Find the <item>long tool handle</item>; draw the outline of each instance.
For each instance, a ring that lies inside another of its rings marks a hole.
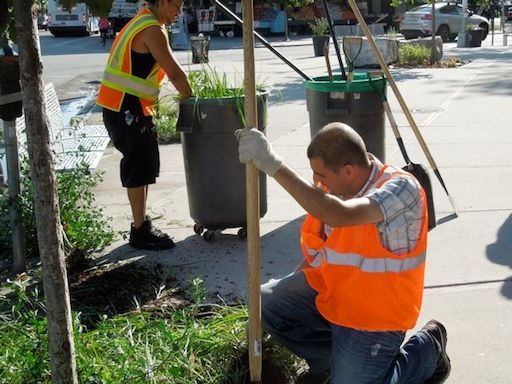
[[[333,79],[333,78],[331,66],[329,56],[329,47],[328,43],[326,43],[323,50],[327,68],[328,72],[329,79],[332,83]]]
[[[260,209],[259,192],[259,170],[251,163],[247,163],[246,168],[246,200],[248,263],[248,309],[249,315],[248,338],[248,346],[250,377],[252,383],[261,383],[262,360],[261,345],[262,339],[261,318],[260,283],[260,239],[259,216]],[[243,0],[243,13],[245,21],[243,25],[244,69],[245,113],[245,127],[257,127],[258,122],[257,115],[257,103],[255,77],[254,42],[253,27],[253,0]]]
[[[406,164],[409,164],[411,162],[400,134],[396,120],[395,120],[388,102],[385,96],[384,91],[379,91],[383,104],[383,106],[391,126],[394,135],[397,141],[400,150],[404,158]],[[372,81],[372,78],[382,78],[384,75],[382,71],[375,71],[373,72],[369,72],[368,74],[370,82]]]
[[[251,32],[260,42],[280,59],[289,66],[302,77],[306,80],[311,81],[312,79],[303,72],[297,67],[288,59],[284,55],[279,52],[264,38],[257,32],[253,29]],[[223,4],[218,0],[213,0],[216,6],[226,15],[232,18],[238,25],[243,27],[244,23],[239,17]]]
[[[456,215],[458,216],[458,210],[453,199],[449,193],[443,179],[433,158],[416,124],[414,119],[407,106],[394,80],[392,75],[379,50],[365,22],[363,17],[354,0],[347,0],[374,53],[382,70],[385,74],[392,89],[410,125],[428,161],[445,192],[448,197]]]
[[[334,28],[330,15],[328,7],[327,2],[326,0],[323,0],[323,5],[326,17],[329,25],[329,29],[331,37],[333,41],[340,68],[342,80],[346,80],[347,78],[344,67],[340,52],[339,47]]]

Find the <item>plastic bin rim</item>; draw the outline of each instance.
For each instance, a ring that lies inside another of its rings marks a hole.
[[[208,35],[205,35],[201,36],[190,36],[190,40],[210,40],[210,36]]]
[[[375,92],[376,88],[380,90],[385,90],[386,86],[386,80],[385,76],[373,78],[370,80],[366,74],[356,73],[354,74],[354,78],[350,83],[346,80],[342,80],[340,75],[334,76],[333,81],[330,81],[328,76],[324,76],[316,77],[311,80],[303,81],[306,88],[314,91],[327,92],[354,92],[358,93],[363,92]]]
[[[185,99],[180,99],[180,103],[184,104],[193,105],[197,103],[212,104],[222,104],[226,103],[235,102],[238,100],[244,99],[245,95],[238,97],[234,96],[216,97],[209,98],[193,97]],[[269,96],[270,90],[265,89],[261,91],[257,91],[257,98],[265,98]]]

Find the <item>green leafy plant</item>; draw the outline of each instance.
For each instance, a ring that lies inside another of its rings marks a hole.
[[[226,73],[220,73],[210,66],[203,66],[201,70],[190,72],[188,77],[193,96],[196,100],[201,99],[226,98],[233,98],[242,121],[242,124],[245,124],[244,100],[244,95],[245,91],[243,87],[235,85],[229,81]],[[260,84],[256,84],[256,88],[257,92],[261,92],[264,90],[264,86]],[[199,113],[199,108],[196,108],[196,113]]]
[[[169,97],[165,97],[160,100],[156,106],[156,113],[153,118],[158,134],[158,140],[160,144],[167,144],[180,142],[180,133],[176,129],[178,113],[175,100]]]
[[[177,307],[167,307],[149,310],[136,309],[127,314],[110,318],[104,315],[94,329],[89,329],[83,325],[83,315],[74,311],[72,315],[79,383],[126,383],[235,384],[243,382],[247,378],[248,368],[242,357],[247,348],[246,335],[247,309],[244,305],[229,306],[222,304],[204,304],[204,289],[201,279],[193,279],[188,290],[190,304]],[[23,283],[16,282],[9,284],[12,294],[0,301],[0,383],[49,383],[51,379],[48,352],[46,311],[43,299],[37,290]],[[264,356],[289,371],[290,378],[294,375],[293,367],[297,360],[288,350],[271,343],[264,343]],[[287,382],[294,382],[292,378]]]
[[[93,190],[102,180],[103,174],[99,173],[89,174],[86,163],[81,166],[69,171],[57,173],[58,194],[60,211],[65,237],[65,246],[68,253],[74,250],[89,253],[110,243],[115,235],[108,221],[103,215],[102,209],[95,206],[95,196]],[[28,255],[33,257],[38,256],[37,233],[35,211],[33,196],[34,189],[30,174],[28,159],[24,158],[21,163],[21,192],[19,196],[19,202],[22,212],[22,216]],[[3,219],[0,223],[0,247],[5,253],[10,249],[11,233],[10,222]],[[0,216],[4,218],[9,217],[9,201],[6,195],[0,201]]]
[[[393,27],[389,27],[386,33],[386,36],[389,37],[396,37],[401,33],[398,30]]]
[[[329,29],[329,25],[327,19],[323,17],[315,19],[313,23],[308,23],[309,28],[310,28],[314,35],[319,36],[323,36],[328,34]]]
[[[399,47],[399,53],[398,64],[401,66],[409,66],[413,67],[420,66],[428,66],[430,62],[430,57],[431,53],[430,49],[420,45],[414,44],[406,44]]]
[[[204,66],[199,70],[190,72],[188,78],[194,97],[199,98],[210,98],[233,97],[243,97],[244,93],[243,87],[234,86],[228,79],[226,73],[220,73],[210,66]]]

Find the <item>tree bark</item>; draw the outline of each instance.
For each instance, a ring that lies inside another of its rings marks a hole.
[[[46,310],[48,321],[48,333],[51,368],[52,383],[78,383],[75,362],[75,352],[72,331],[71,312],[64,251],[62,230],[59,211],[56,178],[51,156],[49,126],[44,104],[44,86],[42,76],[42,65],[38,35],[35,19],[36,11],[34,0],[14,0],[15,27],[17,32],[20,58],[21,86],[25,117],[28,149],[30,164],[30,172],[34,187],[34,195],[38,242],[41,257],[43,274],[43,284],[46,302]]]

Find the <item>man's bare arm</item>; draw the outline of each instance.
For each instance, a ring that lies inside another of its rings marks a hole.
[[[150,26],[140,33],[144,33],[143,40],[149,51],[165,72],[169,79],[176,89],[183,97],[187,98],[191,96],[192,92],[185,72],[177,61],[170,48],[167,34],[164,29],[156,26]]]
[[[338,227],[379,222],[384,219],[383,213],[378,205],[368,198],[356,198],[344,201],[330,194],[324,192],[317,188],[312,184],[306,181],[285,164],[283,164],[273,177],[306,211],[319,220],[333,227]]]

